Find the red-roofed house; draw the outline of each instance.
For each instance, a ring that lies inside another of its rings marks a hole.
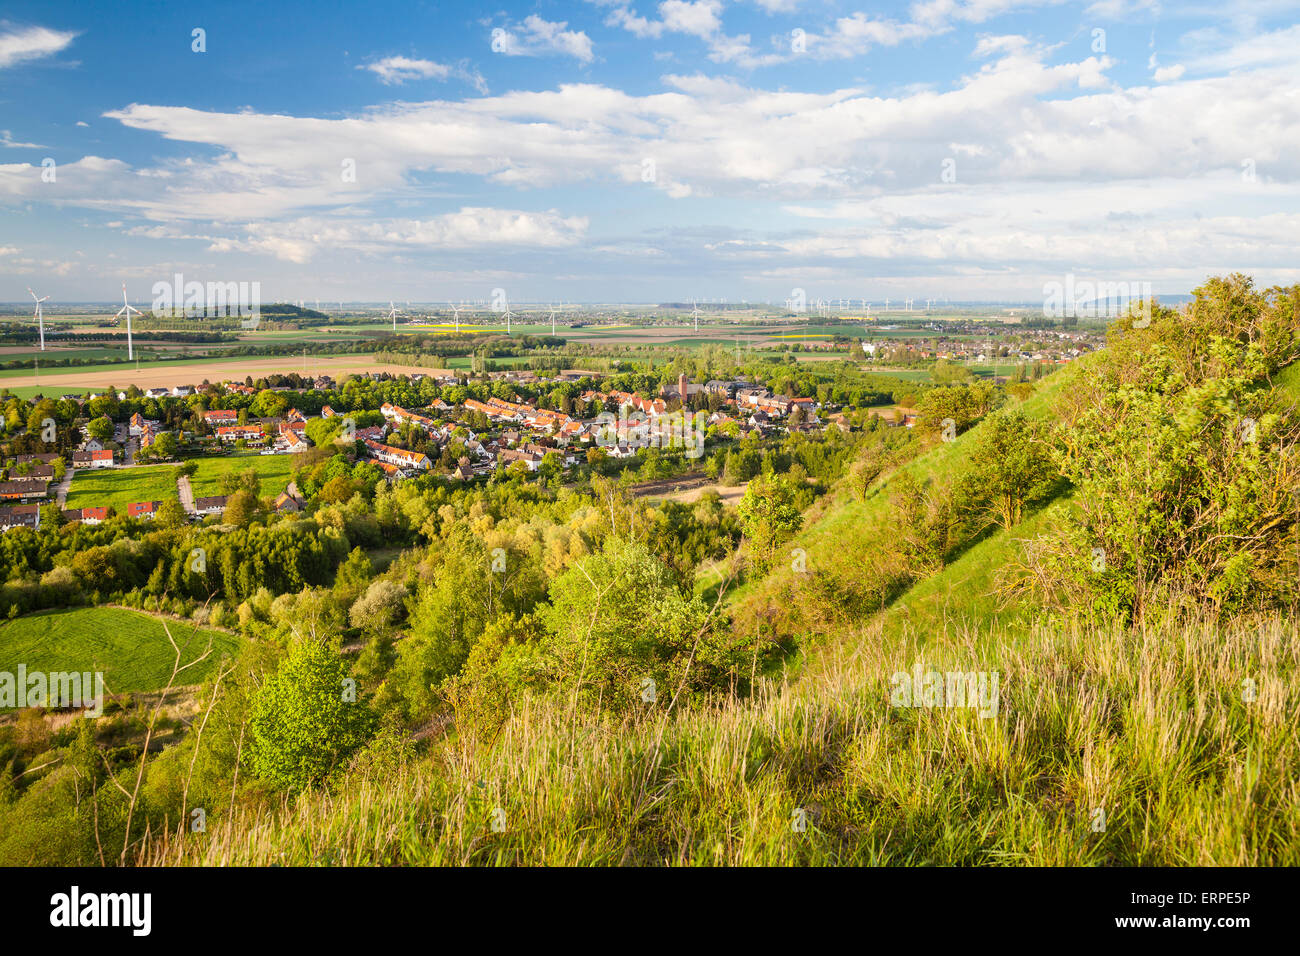
[[[133,518],[149,519],[153,519],[162,501],[150,501],[148,502],[142,502],[132,503],[128,505],[128,515]]]

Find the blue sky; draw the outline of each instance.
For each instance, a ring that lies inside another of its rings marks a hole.
[[[1073,275],[1108,281],[1149,281],[1157,293],[1184,293],[1210,272],[1249,271],[1262,283],[1300,282],[1300,0],[1218,3],[1135,0],[936,0],[873,4],[827,0],[596,0],[487,7],[455,3],[9,3],[0,16],[0,300],[20,301],[30,285],[60,301],[111,300],[124,280],[137,301],[176,271],[199,281],[261,281],[263,300],[479,300],[504,287],[513,301],[783,300],[797,287],[813,298],[1039,299],[1043,284]]]

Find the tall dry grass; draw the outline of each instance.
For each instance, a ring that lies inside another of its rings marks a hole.
[[[138,862],[151,865],[784,865],[1011,864],[1062,865],[1295,865],[1300,862],[1300,708],[1295,627],[1277,616],[1221,628],[1208,624],[1131,631],[1068,625],[1023,633],[957,633],[925,642],[867,634],[827,649],[798,674],[764,683],[754,697],[665,713],[651,712],[618,726],[577,719],[560,703],[534,700],[491,742],[457,734],[389,770],[357,770],[332,793],[309,793],[290,803],[210,817],[208,833],[170,833],[147,844]],[[985,719],[969,708],[891,707],[890,674],[911,671],[916,660],[939,671],[998,671],[999,713]]]

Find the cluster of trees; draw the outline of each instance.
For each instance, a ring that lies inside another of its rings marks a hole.
[[[1089,366],[1089,374],[1062,398],[1056,438],[1059,470],[1076,486],[1077,511],[1032,553],[1031,568],[1038,593],[1058,606],[1090,606],[1101,614],[1135,620],[1189,607],[1226,614],[1296,603],[1299,592],[1295,457],[1300,425],[1295,405],[1273,386],[1273,376],[1300,356],[1300,286],[1259,290],[1243,275],[1207,280],[1185,312],[1155,305],[1113,322],[1108,331],[1108,348]]]

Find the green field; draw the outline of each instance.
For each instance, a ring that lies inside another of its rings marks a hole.
[[[111,505],[121,514],[125,514],[128,505],[137,502],[178,498],[174,465],[155,465],[99,470],[78,470],[73,478],[65,508],[75,508]]]
[[[120,347],[111,346],[99,347],[95,346],[51,349],[43,353],[36,348],[22,352],[9,352],[0,354],[0,363],[15,361],[31,361],[39,357],[45,363],[51,363],[56,361],[77,359],[104,362],[119,358],[126,360],[127,350],[124,344]],[[52,364],[46,369],[43,364],[43,371],[52,372],[56,370]]]
[[[155,691],[166,685],[176,655],[164,632],[163,619],[128,609],[102,607],[46,612],[28,615],[0,624],[0,671],[16,674],[20,663],[29,671],[68,672],[102,671],[108,693]],[[167,625],[182,651],[182,664],[200,655],[211,638],[214,650],[205,661],[181,673],[177,685],[192,685],[210,678],[222,656],[233,656],[239,645],[239,638],[219,632],[197,628],[182,621],[168,620]]]
[[[196,459],[198,470],[190,479],[192,491],[195,497],[204,497],[222,494],[221,479],[226,474],[245,471],[251,468],[257,472],[261,480],[260,494],[264,497],[277,495],[284,490],[290,479],[293,466],[293,455],[263,455],[252,453],[219,458]]]

